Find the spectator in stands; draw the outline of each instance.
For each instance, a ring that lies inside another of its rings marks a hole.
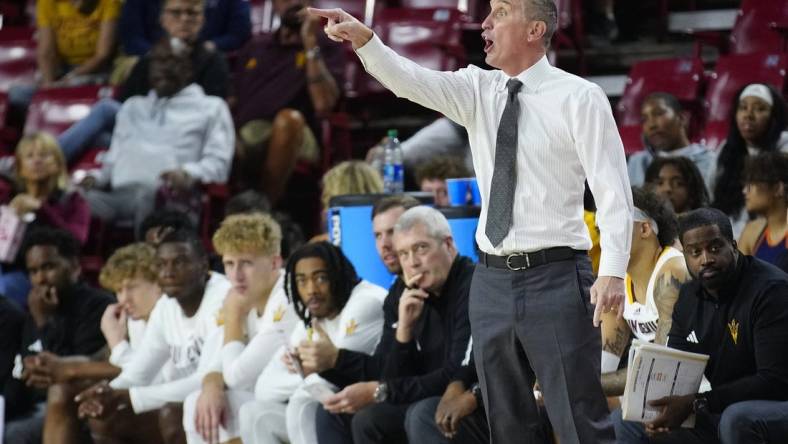
[[[326,241],[306,245],[294,252],[287,265],[285,288],[300,320],[289,340],[289,345],[280,348],[257,380],[254,400],[243,405],[240,412],[241,441],[248,443],[275,442],[289,442],[295,444],[311,444],[318,441],[314,425],[315,412],[320,404],[311,393],[330,392],[335,388],[318,376],[306,372],[310,365],[302,352],[313,343],[329,342],[359,353],[371,353],[378,341],[383,319],[381,308],[386,290],[358,278],[353,266],[339,249]]]
[[[665,93],[653,93],[645,98],[641,107],[642,124],[645,149],[630,156],[627,164],[631,185],[636,186],[642,186],[644,182],[647,168],[655,158],[684,156],[688,158],[696,165],[709,188],[714,175],[715,165],[715,154],[698,143],[690,143],[687,133],[688,117],[684,112],[679,102],[673,95]]]
[[[621,359],[632,338],[662,345],[666,344],[672,323],[673,307],[678,297],[680,285],[689,279],[686,263],[681,251],[673,247],[677,236],[677,223],[675,215],[666,202],[650,191],[633,188],[634,216],[634,228],[626,279],[626,293],[624,313],[622,318],[611,312],[602,315],[602,356],[601,360],[602,384],[606,396],[623,396],[626,380],[626,368],[620,369]]]
[[[156,250],[156,267],[158,271],[158,283],[165,296],[157,303],[148,320],[144,337],[132,359],[124,365],[121,374],[108,383],[101,382],[77,395],[80,416],[88,419],[95,442],[162,442],[182,442],[183,436],[181,404],[188,394],[200,387],[200,373],[212,366],[211,360],[219,357],[202,354],[203,350],[213,348],[208,342],[217,328],[217,316],[231,285],[224,276],[208,271],[207,255],[200,239],[192,231],[180,230],[167,234]],[[165,363],[172,369],[157,378]]]
[[[447,156],[439,156],[432,159],[417,169],[416,174],[416,182],[422,191],[433,193],[435,206],[441,207],[445,207],[449,206],[449,202],[446,179],[455,178],[468,178],[470,174],[463,164],[460,158]]]
[[[16,182],[15,193],[9,196],[10,200],[5,202],[22,218],[30,221],[29,226],[46,226],[68,230],[83,245],[87,239],[90,222],[89,207],[82,195],[68,187],[67,168],[61,151],[55,139],[46,133],[35,133],[22,138],[17,147],[15,155]],[[0,293],[11,298],[24,307],[31,286],[23,267],[23,259],[21,255],[15,262],[3,265],[0,275]]]
[[[39,0],[36,4],[37,36],[37,57],[40,76],[39,86],[49,87],[61,84],[71,85],[105,80],[110,59],[116,50],[116,28],[121,2],[117,0]],[[9,90],[9,103],[25,110],[38,86],[20,85]]]
[[[618,410],[613,416],[618,443],[650,443],[646,431],[661,443],[749,443],[779,441],[788,434],[788,356],[785,352],[788,340],[788,276],[777,268],[758,259],[738,253],[729,218],[717,209],[697,209],[679,218],[679,236],[689,272],[693,280],[683,285],[673,311],[673,322],[668,339],[668,346],[680,350],[711,355],[704,374],[713,388],[704,393],[665,397],[650,403],[663,412],[647,425],[622,421]],[[691,413],[695,413],[696,420],[694,429],[684,429],[679,426]]]
[[[44,423],[46,390],[51,388],[53,382],[51,361],[58,356],[67,357],[81,356],[90,359],[96,359],[105,355],[106,343],[100,329],[100,320],[107,306],[113,302],[112,297],[83,283],[80,278],[79,253],[79,243],[69,232],[60,229],[38,228],[30,233],[24,248],[24,256],[32,287],[29,297],[29,314],[26,318],[19,347],[11,351],[16,357],[12,380],[7,380],[3,389],[3,396],[6,401],[6,423],[3,442],[11,444],[18,443],[40,442]]]
[[[149,52],[158,40],[167,33],[166,26],[162,23],[167,17],[184,22],[194,23],[199,31],[198,41],[205,44],[209,49],[218,49],[223,52],[229,52],[239,49],[249,38],[251,33],[250,9],[248,0],[170,1],[163,5],[159,2],[152,2],[144,0],[125,0],[119,24],[121,46],[127,55],[142,56]]]
[[[744,255],[750,255],[777,266],[788,273],[788,153],[767,152],[748,159],[744,174],[744,184],[745,204],[747,211],[760,217],[746,224],[737,246]]]
[[[321,226],[323,230],[327,230],[327,212],[332,198],[339,196],[351,194],[372,194],[383,193],[383,181],[378,172],[365,162],[357,160],[340,162],[325,173],[322,179],[321,208]],[[312,240],[328,240],[326,232],[317,236]]]
[[[184,53],[189,55],[192,65],[192,73],[190,83],[197,83],[207,95],[224,98],[228,95],[229,81],[229,71],[225,57],[220,51],[211,50],[198,42],[198,35],[203,18],[203,0],[163,0],[163,10],[190,11],[198,15],[191,19],[188,11],[175,14],[161,13],[160,22],[165,34],[159,41],[175,38],[183,44]],[[123,102],[134,96],[147,96],[152,87],[149,76],[153,53],[146,51],[145,55],[135,64],[128,77],[119,89],[118,100],[108,98],[100,100],[91,110],[89,115],[73,125],[58,137],[68,162],[74,162],[85,149],[92,146],[103,147],[109,146],[116,116]],[[160,2],[135,2],[126,2],[126,8],[130,3],[137,4],[143,3],[157,9]]]
[[[731,218],[734,236],[738,238],[749,219],[745,206],[745,201],[743,193],[743,172],[746,158],[762,152],[781,151],[788,151],[788,139],[786,105],[780,94],[772,86],[761,84],[750,84],[737,94],[732,109],[729,132],[726,140],[723,144],[718,157],[716,178],[714,182],[712,206],[721,210]]]
[[[16,176],[18,181],[18,191],[8,204],[21,216],[34,214],[34,224],[46,225],[67,230],[82,244],[87,240],[90,220],[89,208],[86,201],[79,192],[68,188],[68,173],[66,163],[57,141],[48,133],[35,133],[23,137],[19,143],[15,155]]]
[[[153,51],[150,73],[153,90],[145,97],[133,97],[124,103],[118,115],[111,145],[100,170],[91,172],[80,184],[89,191],[85,194],[93,215],[108,221],[133,219],[135,229],[139,230],[142,220],[151,212],[157,190],[163,190],[174,199],[189,199],[197,193],[199,184],[226,182],[233,155],[234,143],[234,131],[231,117],[225,102],[219,98],[206,96],[199,85],[189,83],[192,76],[190,60],[168,41],[162,41]]]
[[[184,427],[189,443],[211,442],[227,442],[240,437],[238,414],[243,404],[254,399],[254,387],[257,379],[279,348],[285,345],[297,322],[298,318],[286,295],[284,285],[285,279],[280,251],[282,237],[280,227],[272,217],[265,213],[233,215],[224,220],[213,237],[213,245],[222,258],[225,271],[233,286],[225,299],[220,318],[223,325],[218,349],[205,351],[221,355],[220,365],[204,376],[201,391],[190,395],[184,403]]]
[[[101,330],[111,351],[108,361],[91,361],[68,358],[51,357],[47,363],[53,383],[48,392],[43,444],[76,444],[89,441],[90,437],[86,435],[77,414],[77,405],[74,401],[74,396],[100,379],[115,378],[138,350],[150,314],[162,294],[157,282],[157,273],[154,265],[155,249],[143,242],[121,248],[112,255],[101,271],[100,280],[103,287],[116,293],[118,302],[108,306],[101,319]],[[166,365],[161,373],[169,371]]]
[[[460,367],[469,347],[470,325],[468,318],[468,295],[474,266],[470,259],[458,254],[448,221],[438,210],[423,205],[404,211],[394,226],[392,242],[403,272],[390,291],[384,306],[384,322],[381,341],[372,357],[335,348],[332,359],[308,359],[309,353],[302,357],[306,369],[321,371],[321,376],[344,388],[340,392],[325,400],[317,415],[318,438],[320,443],[354,442],[359,443],[384,442],[384,438],[397,442],[406,440],[407,417],[421,408],[422,403],[433,403],[429,398],[441,395]],[[416,431],[407,429],[407,434],[412,436]]]
[[[323,185],[321,200],[324,211],[328,209],[331,198],[338,196],[350,194],[374,194],[383,192],[383,181],[378,172],[373,169],[367,164],[361,161],[345,161],[335,166],[324,174],[322,181]]]
[[[3,327],[3,333],[0,337],[0,390],[4,390],[0,393],[0,396],[6,396],[5,389],[12,376],[12,372],[16,355],[21,346],[22,334],[26,318],[25,314],[16,303],[5,297],[0,292],[0,323]],[[5,417],[0,419],[5,422]]]
[[[284,191],[284,186],[299,157],[313,163],[319,158],[318,143],[315,136],[321,134],[319,120],[333,110],[340,96],[340,87],[344,66],[344,53],[342,47],[324,37],[319,18],[306,14],[304,7],[309,4],[309,0],[273,0],[273,10],[281,19],[281,25],[273,34],[258,37],[250,42],[238,56],[235,80],[237,104],[234,113],[239,131],[239,144],[238,161],[240,180],[255,188],[261,188],[275,206]]]
[[[645,186],[670,202],[675,213],[680,214],[695,209],[708,206],[710,200],[706,184],[700,172],[695,164],[687,158],[682,156],[675,157],[657,157],[648,167],[645,174]]]

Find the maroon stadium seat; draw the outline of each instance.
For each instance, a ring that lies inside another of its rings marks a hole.
[[[85,86],[81,87],[39,89],[34,96],[29,107],[24,132],[27,134],[39,131],[47,131],[57,136],[75,122],[83,118],[89,113],[91,106],[101,98],[112,96],[113,88],[105,86]]]
[[[24,82],[31,83],[37,70],[36,49],[36,43],[32,38],[33,32],[32,28],[23,27],[21,28],[7,28],[0,30],[0,91],[7,91],[12,85]]]
[[[621,126],[618,127],[619,133],[627,156],[644,149],[644,145],[642,135],[642,126],[638,123],[637,125]]]
[[[465,51],[462,45],[462,26],[469,19],[458,10],[441,8],[435,9],[406,9],[386,9],[379,15],[373,28],[378,36],[390,47],[399,54],[412,60],[424,67],[444,71],[452,71],[464,66],[466,62]],[[346,70],[346,93],[349,98],[384,93],[386,89],[365,72],[355,56],[348,58],[351,62]]]
[[[786,50],[785,43],[785,31],[788,26],[788,0],[744,0],[735,24],[730,36],[730,52],[734,54],[742,54],[758,52],[782,52]]]
[[[780,92],[784,91],[788,66],[788,56],[784,54],[768,53],[759,53],[755,54],[729,55],[720,57],[709,81],[704,103],[706,122],[728,122],[735,94],[748,83],[764,83],[771,84]]]
[[[703,81],[703,65],[701,59],[662,59],[660,60],[650,60],[636,63],[631,68],[624,92],[616,107],[616,112],[618,124],[623,127],[635,125],[640,125],[641,119],[640,111],[642,102],[649,94],[656,92],[664,92],[674,95],[692,114],[698,114],[696,109],[700,94]]]

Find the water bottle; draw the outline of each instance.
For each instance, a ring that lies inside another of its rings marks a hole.
[[[383,176],[384,186],[384,192],[391,194],[396,194],[404,192],[404,178],[403,155],[401,146],[397,136],[397,130],[388,130],[388,141],[384,149],[384,172]]]

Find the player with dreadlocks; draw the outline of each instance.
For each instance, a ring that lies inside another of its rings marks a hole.
[[[255,400],[243,405],[239,413],[242,442],[288,442],[296,444],[317,442],[314,419],[320,399],[337,389],[317,374],[303,374],[298,349],[308,342],[330,341],[338,347],[372,355],[382,330],[383,318],[382,304],[387,291],[359,278],[353,266],[340,249],[327,242],[306,244],[294,252],[286,265],[285,286],[286,292],[303,324],[298,324],[286,345],[279,350],[257,380],[255,391]]]

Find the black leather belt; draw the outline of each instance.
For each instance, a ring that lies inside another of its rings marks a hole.
[[[525,270],[547,264],[553,262],[571,259],[578,254],[587,254],[587,252],[566,247],[555,247],[527,253],[523,252],[514,253],[504,256],[491,255],[481,252],[479,257],[480,263],[488,267],[492,267],[516,271]]]

